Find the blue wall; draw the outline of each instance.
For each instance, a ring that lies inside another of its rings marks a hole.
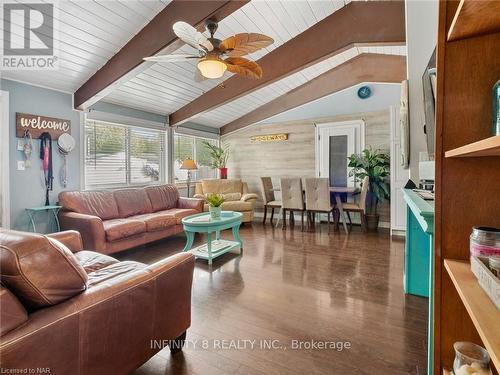
[[[11,225],[13,229],[28,230],[28,218],[25,212],[26,207],[44,206],[45,200],[45,190],[41,160],[39,158],[39,140],[33,140],[34,148],[32,156],[32,167],[23,171],[17,171],[17,161],[24,160],[24,155],[21,151],[17,151],[17,141],[15,127],[15,120],[16,112],[26,113],[66,119],[71,120],[71,135],[76,139],[76,148],[68,157],[68,185],[66,190],[76,190],[80,188],[80,170],[79,166],[80,146],[80,113],[72,109],[72,94],[41,88],[3,79],[0,82],[1,90],[9,91],[9,112],[10,148],[9,162],[10,170],[10,195]],[[60,181],[61,170],[63,165],[63,159],[58,150],[57,144],[54,140],[53,147],[54,189],[50,194],[50,203],[54,204],[57,200],[58,193],[64,189]],[[40,212],[38,217],[40,223],[47,222],[48,216]],[[45,226],[41,224],[38,229],[42,231],[46,230]]]

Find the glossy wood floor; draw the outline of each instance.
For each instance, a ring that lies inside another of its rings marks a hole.
[[[349,235],[337,232],[328,235],[325,227],[313,233],[277,229],[256,223],[240,228],[245,247],[243,256],[229,253],[216,259],[211,271],[204,260],[197,260],[194,276],[192,313],[192,327],[188,330],[187,343],[183,352],[172,356],[166,348],[141,367],[133,375],[202,374],[420,374],[426,374],[426,319],[427,299],[404,295],[402,282],[404,241],[390,239],[388,232],[382,230],[377,234],[364,234],[356,227]],[[119,258],[150,263],[181,250],[185,241],[182,235],[148,247],[121,253]],[[292,339],[303,343],[312,341],[349,342],[351,347],[340,351],[333,349],[292,349]],[[278,349],[261,349],[260,344],[272,342]],[[242,340],[256,340],[254,346]],[[231,238],[228,231],[224,237]],[[200,235],[197,242],[204,240]]]

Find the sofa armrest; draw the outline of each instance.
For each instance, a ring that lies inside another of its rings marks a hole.
[[[256,194],[252,193],[248,193],[243,195],[242,194],[241,200],[244,201],[255,201],[259,198],[258,197]]]
[[[46,236],[54,239],[59,241],[67,247],[74,253],[83,250],[83,245],[81,236],[79,232],[74,230],[67,230],[65,231],[49,234]]]
[[[95,216],[73,212],[67,211],[63,211],[59,213],[60,226],[62,230],[75,230],[79,232],[83,241],[83,247],[88,250],[103,251],[105,250],[105,236],[104,227],[101,218]]]
[[[193,198],[189,198],[181,197],[178,200],[178,208],[189,209],[195,209],[200,212],[203,212],[204,199]]]
[[[203,194],[195,194],[194,193],[193,198],[205,200],[205,198]]]

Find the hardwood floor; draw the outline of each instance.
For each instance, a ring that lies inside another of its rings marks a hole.
[[[194,276],[192,313],[192,326],[188,331],[186,345],[182,353],[171,356],[167,348],[135,371],[133,375],[182,374],[426,374],[427,299],[404,295],[402,282],[404,241],[391,240],[387,231],[382,230],[378,233],[364,233],[356,226],[349,235],[337,232],[328,235],[326,225],[319,231],[313,233],[278,229],[256,223],[242,227],[240,232],[244,245],[244,256],[229,253],[215,259],[211,271],[205,260],[197,260]],[[121,259],[150,263],[181,250],[185,241],[182,235],[145,248],[131,250],[117,255]],[[330,349],[292,348],[292,339],[306,345],[312,340],[351,344],[342,350]],[[266,342],[275,344],[276,349],[260,348]],[[230,232],[225,232],[223,237],[230,238]],[[199,244],[204,238],[200,236],[196,239]]]

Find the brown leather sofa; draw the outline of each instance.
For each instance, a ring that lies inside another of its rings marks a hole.
[[[177,188],[173,185],[159,185],[142,188],[135,188],[101,191],[84,191],[60,192],[59,197],[59,203],[63,208],[59,214],[60,225],[62,230],[76,230],[81,233],[85,247],[105,254],[109,254],[152,242],[182,232],[181,218],[203,211],[203,200],[199,199],[180,197]]]
[[[68,231],[46,236],[0,229],[0,370],[1,374],[28,373],[45,373],[55,375],[79,374],[84,375],[112,375],[128,374],[145,362],[164,345],[169,345],[172,352],[181,350],[191,317],[191,288],[195,257],[188,253],[180,253],[148,266],[139,262],[126,261],[122,262],[103,254],[82,250],[81,236],[75,231]]]

